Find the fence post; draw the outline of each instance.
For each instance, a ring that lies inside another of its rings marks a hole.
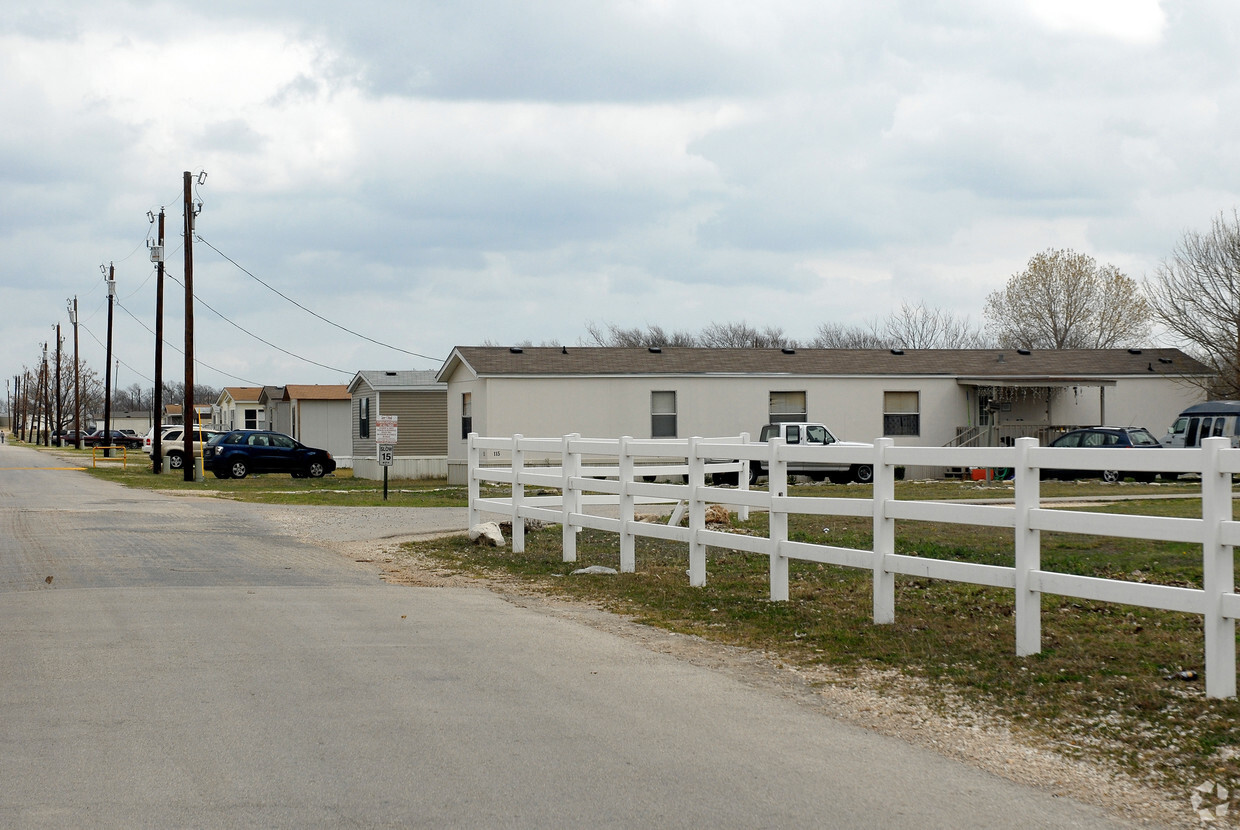
[[[887,451],[894,443],[891,438],[884,437],[875,439],[873,470],[872,505],[873,517],[873,623],[878,624],[894,623],[895,616],[894,574],[885,568],[885,557],[895,552],[894,520],[886,516],[886,503],[894,499],[895,491],[894,467],[888,465],[886,457]]]
[[[1204,630],[1205,634],[1205,688],[1207,698],[1228,698],[1236,696],[1236,661],[1235,620],[1222,615],[1222,596],[1235,591],[1232,547],[1221,543],[1222,523],[1233,519],[1231,474],[1220,472],[1220,454],[1229,444],[1229,438],[1217,437],[1201,441],[1202,465],[1203,578],[1205,598]]]
[[[525,527],[524,520],[520,513],[523,504],[524,492],[524,485],[519,481],[524,471],[524,458],[520,443],[523,437],[521,434],[514,434],[512,438],[511,464],[512,480],[511,496],[512,518],[512,552],[517,553],[523,553],[525,545]]]
[[[1031,512],[1040,506],[1040,469],[1029,466],[1029,450],[1038,446],[1037,438],[1023,437],[1015,441],[1016,457],[1014,472],[1015,502],[1014,541],[1015,549],[1015,623],[1016,655],[1022,657],[1040,653],[1041,631],[1040,608],[1042,594],[1030,585],[1035,581],[1032,575],[1041,569],[1040,556],[1040,531],[1031,527]]]
[[[770,542],[769,563],[770,601],[787,601],[789,594],[788,582],[789,572],[789,561],[782,551],[783,543],[787,540],[788,524],[788,512],[777,499],[785,498],[788,492],[787,477],[787,463],[781,452],[785,442],[783,438],[773,437],[768,444],[769,457],[767,461],[768,475],[768,491],[771,501],[769,512],[769,534]]]
[[[750,461],[746,459],[742,461],[742,465],[738,475],[738,490],[748,491],[749,487],[749,475]],[[740,505],[737,512],[739,522],[746,522],[749,518],[749,505]],[[742,432],[740,435],[740,440],[742,444],[748,444],[750,436],[748,432]]]
[[[631,490],[635,469],[634,460],[629,450],[630,436],[622,436],[619,441],[618,475],[620,492],[619,499],[620,543],[620,572],[625,573],[635,572],[635,536],[632,531],[631,526],[635,519],[635,500]]]
[[[572,525],[571,514],[579,511],[577,501],[578,491],[573,488],[570,478],[579,474],[580,456],[571,450],[570,442],[580,437],[577,433],[562,436],[561,465],[562,489],[562,542],[564,563],[577,561],[576,540],[576,528]]]
[[[468,527],[472,529],[479,522],[480,512],[477,507],[477,502],[480,496],[479,480],[475,477],[479,466],[479,452],[476,445],[477,433],[472,432],[467,435],[467,487],[468,509]]]
[[[702,490],[705,486],[704,462],[699,453],[699,437],[689,437],[687,452],[689,494],[688,502],[689,510],[689,578],[691,587],[703,587],[706,583],[706,545],[699,540],[699,532],[705,529],[705,503],[702,497]]]

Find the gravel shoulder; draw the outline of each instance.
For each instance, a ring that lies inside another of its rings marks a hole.
[[[923,747],[1007,779],[1099,806],[1139,826],[1202,827],[1189,796],[1155,792],[1119,772],[1073,759],[998,719],[949,701],[944,710],[924,705],[917,682],[891,672],[843,677],[826,668],[792,666],[773,654],[724,645],[651,627],[590,605],[547,596],[503,575],[493,574],[483,578],[462,575],[401,548],[402,542],[460,534],[467,520],[465,509],[314,508],[256,505],[269,522],[304,541],[326,546],[355,562],[372,564],[389,583],[431,588],[487,588],[518,607],[582,624],[638,643],[647,648],[725,674],[753,688],[785,697],[827,716]],[[1222,819],[1211,826],[1227,826]]]

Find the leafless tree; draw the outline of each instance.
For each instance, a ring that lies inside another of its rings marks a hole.
[[[962,316],[943,308],[926,306],[924,302],[913,304],[904,301],[899,309],[888,317],[882,327],[882,338],[887,347],[914,349],[971,349],[988,347],[990,342],[982,330],[970,321],[967,315]]]
[[[1240,398],[1240,217],[1234,209],[1230,218],[1220,212],[1208,232],[1186,231],[1170,257],[1162,262],[1145,285],[1150,306],[1156,319],[1165,326],[1181,347],[1218,372],[1211,392],[1221,397]]]
[[[1110,264],[1099,266],[1092,257],[1069,250],[1049,249],[1032,257],[1025,271],[1012,276],[1004,288],[989,295],[985,307],[986,329],[1001,348],[1096,349],[1138,345],[1150,330],[1151,311],[1136,282]]]
[[[888,342],[873,323],[867,326],[859,325],[848,325],[830,322],[825,322],[818,325],[815,336],[809,343],[810,348],[837,349],[870,349],[889,348]]]
[[[780,327],[768,326],[759,330],[742,321],[737,323],[722,323],[712,322],[700,334],[697,339],[699,345],[709,348],[795,348],[797,342],[786,336]]]
[[[690,347],[698,345],[697,337],[690,332],[668,332],[658,325],[649,325],[644,329],[637,327],[626,329],[612,323],[598,324],[591,321],[586,324],[587,336],[583,345],[619,347]]]

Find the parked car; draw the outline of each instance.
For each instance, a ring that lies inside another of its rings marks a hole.
[[[182,469],[185,463],[184,442],[184,426],[176,425],[165,428],[161,434],[160,441],[161,454],[166,458],[168,468],[174,470]],[[191,427],[192,452],[194,456],[205,455],[207,444],[216,437],[222,434],[220,431]],[[155,459],[153,435],[148,444],[145,438],[144,445],[148,456]]]
[[[1130,427],[1093,427],[1070,431],[1051,442],[1050,447],[1068,447],[1118,449],[1129,448],[1161,448],[1162,444],[1146,428]],[[1107,482],[1117,482],[1129,476],[1139,481],[1153,481],[1157,473],[1151,472],[1125,472],[1118,467],[1114,469],[1093,470],[1041,469],[1041,478],[1071,479],[1083,477],[1098,477]],[[1117,457],[1116,464],[1120,464],[1123,460]]]
[[[135,434],[127,434],[120,430],[114,429],[110,431],[111,439],[106,439],[103,428],[98,428],[83,436],[83,445],[89,447],[106,446],[138,449],[142,448],[142,439]]]
[[[260,430],[235,430],[217,436],[208,446],[203,466],[218,478],[243,478],[252,473],[287,473],[295,477],[320,477],[335,470],[337,464],[327,450],[307,447],[284,433]]]

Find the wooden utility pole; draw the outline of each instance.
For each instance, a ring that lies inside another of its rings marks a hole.
[[[111,392],[112,370],[113,312],[116,285],[114,275],[114,265],[110,263],[107,275],[108,307],[105,370],[105,404],[103,432],[101,438],[103,442],[105,459],[111,456]]]
[[[63,415],[61,385],[61,326],[57,322],[56,330],[55,381],[55,424],[58,431],[63,430],[64,422]],[[57,438],[56,443],[59,447],[64,445],[63,434]]]
[[[190,426],[196,422],[196,412],[194,406],[194,368],[193,345],[194,341],[193,316],[193,263],[192,244],[194,228],[194,207],[192,199],[192,178],[189,170],[183,173],[184,229],[184,258],[185,320],[183,433],[184,481],[191,482],[196,478],[197,463],[193,449],[193,430]]]
[[[158,230],[157,245],[152,249],[151,258],[157,262],[157,295],[156,302],[155,335],[153,420],[154,424],[152,452],[153,464],[152,470],[156,474],[162,473],[163,461],[162,445],[163,371],[163,348],[164,261],[165,212],[162,206],[158,216]]]
[[[80,399],[80,371],[78,325],[78,303],[75,295],[70,308],[70,317],[74,330],[74,410],[73,425],[75,437],[74,445],[77,450],[82,448],[81,412]]]
[[[43,354],[41,371],[43,376],[42,390],[43,400],[43,421],[44,425],[43,436],[43,446],[50,446],[52,427],[51,423],[50,390],[50,373],[47,354],[48,349],[46,341],[43,345]]]

